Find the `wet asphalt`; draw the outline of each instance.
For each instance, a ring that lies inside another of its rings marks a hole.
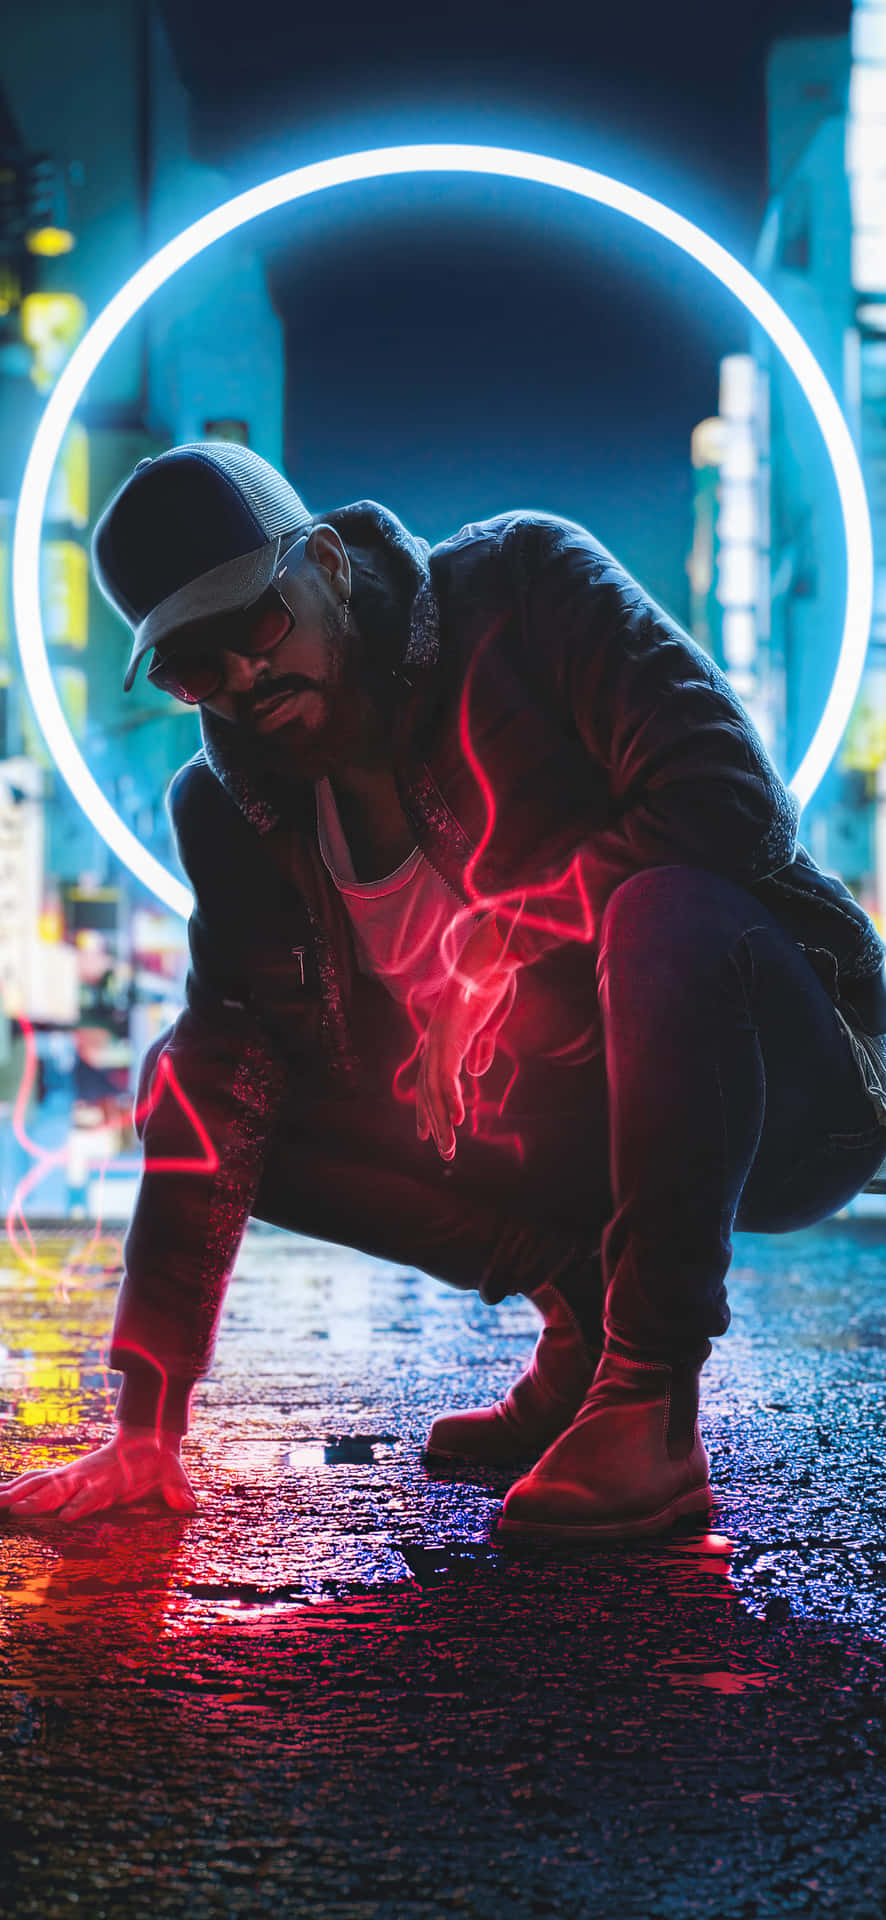
[[[489,1533],[510,1475],[433,1479],[421,1465],[421,1444],[436,1412],[497,1397],[524,1364],[538,1326],[531,1306],[517,1299],[494,1309],[425,1278],[262,1228],[250,1231],[230,1290],[212,1378],[198,1389],[185,1459],[202,1504],[193,1520],[131,1510],[83,1521],[0,1524],[0,1910],[20,1916],[312,1915],[371,1920],[472,1915],[658,1917],[886,1913],[886,1487],[883,1474],[886,1220],[845,1218],[790,1236],[737,1235],[729,1289],[734,1323],[704,1370],[703,1423],[720,1510],[716,1533],[569,1556],[552,1548],[502,1552]],[[8,1254],[0,1279],[2,1476],[68,1456],[107,1437],[114,1382],[101,1365],[119,1272],[118,1247],[82,1234],[37,1245],[44,1272],[28,1276]]]

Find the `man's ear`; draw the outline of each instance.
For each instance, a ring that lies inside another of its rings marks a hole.
[[[350,592],[351,577],[349,556],[339,535],[334,528],[326,523],[319,523],[312,531],[306,546],[306,553],[315,564],[321,567],[328,573],[332,586],[342,597],[347,598]]]

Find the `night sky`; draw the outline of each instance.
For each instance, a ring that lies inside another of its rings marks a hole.
[[[267,219],[254,232],[268,247],[272,287],[287,333],[286,463],[314,512],[366,496],[381,500],[432,542],[468,521],[514,508],[538,508],[579,520],[603,540],[682,621],[689,612],[684,560],[691,540],[690,430],[716,408],[717,360],[748,343],[743,312],[700,269],[633,222],[565,195],[512,182],[436,175],[342,188]],[[571,7],[496,0],[414,12],[388,0],[307,11],[269,0],[253,11],[227,0],[168,0],[167,20],[182,73],[194,100],[197,155],[226,169],[235,188],[329,154],[414,140],[468,140],[547,152],[612,174],[675,206],[750,263],[766,195],[764,68],[766,49],[779,36],[848,31],[850,0],[783,0]]]

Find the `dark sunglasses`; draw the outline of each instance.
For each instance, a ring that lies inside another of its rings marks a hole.
[[[281,591],[274,585],[250,608],[197,623],[180,636],[182,644],[166,655],[155,653],[146,678],[160,690],[187,704],[199,704],[211,698],[223,686],[225,671],[222,655],[232,651],[249,658],[270,654],[293,630],[294,616]],[[281,561],[278,576],[295,569],[284,564],[295,549],[291,547]]]

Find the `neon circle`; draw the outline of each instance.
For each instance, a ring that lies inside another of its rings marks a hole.
[[[826,772],[842,739],[861,680],[867,649],[873,598],[873,542],[863,479],[851,437],[835,395],[804,339],[771,295],[732,255],[695,225],[646,194],[579,165],[507,148],[453,144],[430,144],[371,150],[306,165],[237,195],[191,225],[148,260],[118,291],[84,336],[58,380],[38,426],[27,463],[16,517],[13,553],[13,605],[22,666],[33,709],[55,763],[87,817],[136,878],[165,905],[187,918],[192,901],[188,889],[144,848],[108,802],[79,753],[54,689],[40,617],[39,563],[42,520],[53,467],[65,431],[87,383],[120,331],[158,288],[207,247],[266,211],[335,186],[404,173],[461,172],[515,178],[569,192],[619,211],[661,235],[697,261],[735,295],[772,341],[797,379],[813,411],[832,463],[843,518],[847,563],[847,594],[843,635],[833,683],[815,734],[789,786],[803,809]]]

